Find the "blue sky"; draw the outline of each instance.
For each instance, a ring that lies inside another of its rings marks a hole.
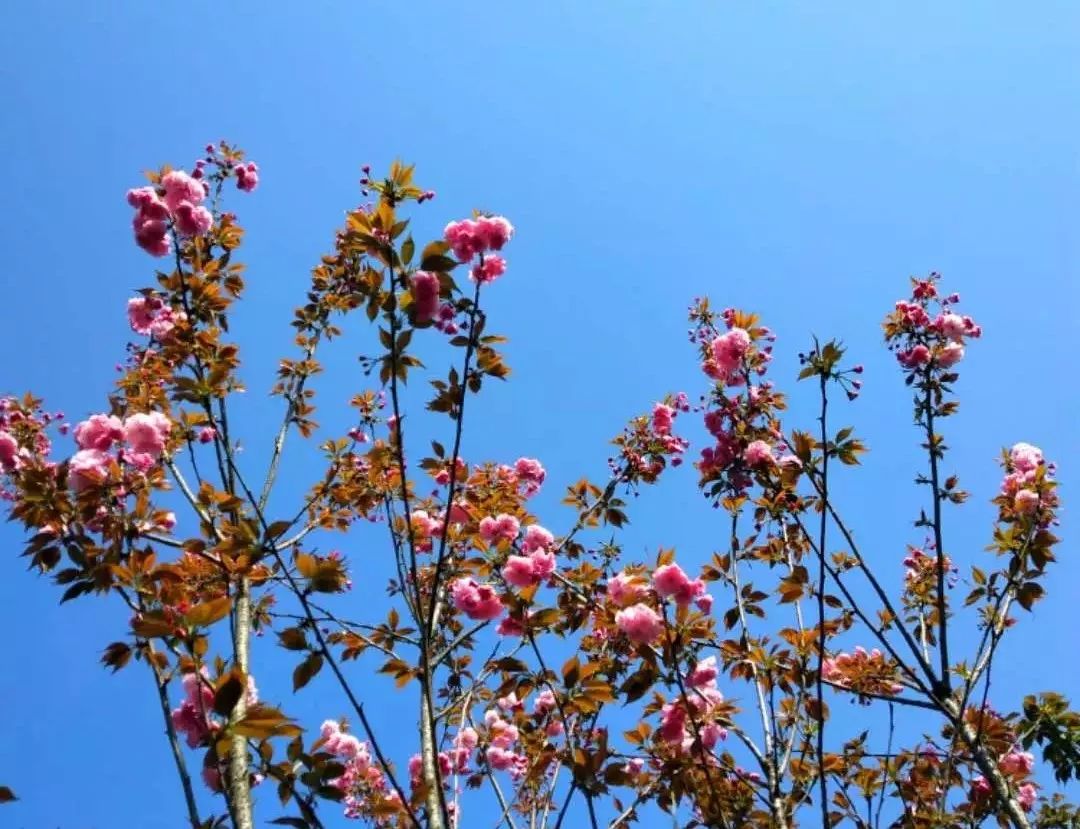
[[[991,700],[1012,708],[1023,693],[1056,687],[1080,698],[1073,610],[1080,599],[1080,570],[1069,508],[1079,481],[1074,346],[1078,330],[1080,68],[1076,55],[1080,10],[1072,3],[814,4],[596,3],[222,4],[79,3],[9,4],[1,14],[0,179],[5,183],[1,323],[9,347],[0,392],[36,391],[75,420],[100,409],[128,337],[122,307],[134,288],[152,283],[153,262],[132,245],[124,191],[162,161],[189,166],[205,142],[224,137],[243,145],[263,169],[260,190],[232,202],[248,232],[249,295],[235,330],[244,347],[246,463],[257,469],[278,408],[265,403],[277,357],[287,350],[289,315],[343,211],[359,203],[359,165],[406,158],[439,197],[416,215],[419,236],[477,207],[503,213],[517,225],[508,275],[489,292],[490,328],[510,335],[511,384],[485,391],[465,444],[468,459],[540,456],[550,473],[540,515],[557,532],[570,518],[555,505],[563,486],[584,474],[602,479],[608,438],[666,391],[704,389],[685,335],[685,308],[694,296],[761,311],[780,337],[774,376],[787,383],[811,334],[842,337],[867,370],[865,395],[836,417],[855,423],[872,450],[864,469],[838,483],[840,499],[882,573],[899,584],[904,545],[923,541],[910,526],[921,498],[910,482],[921,466],[906,390],[880,342],[879,321],[913,275],[938,269],[986,330],[963,365],[961,414],[948,424],[950,468],[960,472],[973,502],[950,514],[945,538],[956,560],[985,565],[998,449],[1022,439],[1059,461],[1066,512],[1049,598],[1005,646]],[[8,635],[0,688],[0,776],[23,800],[4,809],[4,823],[20,827],[177,826],[179,801],[148,676],[136,668],[112,677],[96,665],[101,647],[117,638],[126,617],[117,607],[86,600],[58,608],[56,589],[24,572],[18,530],[0,528],[0,618]],[[662,543],[694,564],[715,550],[723,531],[694,493],[691,469],[637,499],[625,543],[629,557],[651,557]],[[363,384],[354,359],[367,340],[346,340],[333,352],[321,394],[323,424],[340,428],[348,396]],[[345,712],[334,688],[320,679],[294,701],[283,679],[265,678],[264,693],[313,721]],[[303,451],[291,461],[280,501],[283,510],[317,471]],[[411,716],[401,700],[373,683],[370,698],[388,715]],[[810,388],[794,389],[790,426],[812,418]],[[379,548],[371,535],[335,543],[357,557]],[[412,751],[405,734],[390,743],[401,760]]]

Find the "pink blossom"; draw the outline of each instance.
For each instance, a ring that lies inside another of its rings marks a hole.
[[[681,705],[665,704],[661,710],[661,724],[658,730],[660,738],[669,743],[681,744],[686,736],[686,728],[687,712]]]
[[[555,566],[556,562],[554,553],[542,550],[538,550],[533,552],[529,555],[532,565],[534,577],[540,582],[545,581],[552,576],[555,570]]]
[[[771,447],[765,441],[759,440],[753,440],[746,448],[743,454],[743,458],[747,465],[751,467],[756,467],[771,464],[773,460]]]
[[[931,354],[929,348],[925,345],[919,344],[909,349],[897,352],[896,356],[898,361],[904,368],[911,369],[917,369],[928,364],[931,358]]]
[[[184,735],[188,746],[192,748],[199,746],[216,726],[209,716],[212,711],[214,694],[206,678],[205,668],[201,674],[189,673],[183,675],[182,684],[185,691],[185,697],[180,706],[171,712],[171,719],[176,730]]]
[[[499,708],[509,713],[520,710],[524,710],[524,701],[518,698],[515,692],[511,693],[496,700],[496,703]]]
[[[437,313],[439,306],[439,299],[440,283],[437,275],[426,271],[417,271],[411,278],[410,288],[415,306],[415,313],[417,322],[422,323],[431,321]]]
[[[444,237],[455,256],[460,262],[468,262],[475,256],[490,250],[500,250],[513,235],[513,227],[505,218],[496,216],[479,218],[475,220],[465,220],[449,223],[444,230]]]
[[[1029,515],[1034,513],[1038,509],[1039,501],[1039,496],[1036,492],[1027,489],[1023,489],[1016,493],[1014,500],[1014,507],[1017,512],[1023,515]]]
[[[493,254],[489,254],[484,257],[480,263],[473,267],[470,273],[470,278],[474,281],[480,283],[489,283],[494,281],[504,274],[507,266],[506,261],[503,257]]]
[[[620,606],[626,606],[637,602],[644,597],[646,590],[641,580],[622,572],[608,579],[607,586],[607,596],[611,601]]]
[[[504,748],[509,748],[517,741],[519,734],[517,727],[501,718],[497,710],[490,710],[485,713],[485,722],[489,729],[489,737],[491,744]]]
[[[548,530],[537,524],[532,524],[527,527],[522,542],[522,549],[527,553],[550,549],[554,544],[554,536]]]
[[[171,423],[167,417],[159,412],[131,414],[124,422],[124,435],[133,452],[137,454],[147,455],[154,459],[158,457],[164,449],[171,430]]]
[[[448,509],[448,518],[451,524],[463,524],[469,521],[471,517],[465,505],[459,502],[453,502]]]
[[[1009,753],[1001,757],[999,761],[999,767],[1004,773],[1014,775],[1026,775],[1032,772],[1034,764],[1034,756],[1029,752],[1023,752],[1018,750],[1014,750]]]
[[[487,758],[489,763],[493,769],[502,771],[509,770],[513,771],[524,763],[528,763],[526,759],[513,752],[501,747],[493,745],[487,749]]]
[[[698,662],[691,673],[687,676],[686,681],[687,685],[693,688],[712,688],[716,687],[716,680],[719,672],[717,666],[715,656],[711,656]]]
[[[237,178],[237,186],[239,190],[246,192],[251,192],[256,189],[259,182],[258,167],[254,162],[250,162],[245,165],[238,165],[235,171]]]
[[[188,202],[182,202],[175,208],[174,219],[178,230],[182,236],[199,236],[208,232],[213,224],[213,217],[209,210],[202,206],[196,206]]]
[[[1040,449],[1032,445],[1020,442],[1014,445],[1009,453],[1013,468],[1017,471],[1025,473],[1034,471],[1043,461],[1043,454]]]
[[[555,558],[553,553],[542,551],[536,551],[526,556],[513,555],[508,557],[502,573],[507,582],[518,587],[527,587],[537,584],[549,578],[554,571],[555,565]]]
[[[700,732],[701,740],[703,747],[707,750],[711,751],[719,741],[726,739],[727,735],[727,731],[715,722],[710,722],[701,727]]]
[[[501,636],[514,636],[521,637],[524,633],[524,625],[518,620],[508,616],[502,618],[496,628],[496,633]]]
[[[431,536],[442,533],[442,523],[436,519],[431,517],[425,510],[414,510],[410,515],[410,522],[414,532],[422,536]]]
[[[148,335],[150,331],[150,327],[163,304],[159,298],[151,296],[152,297],[137,297],[128,300],[127,307],[128,318],[132,330],[139,334]]]
[[[953,342],[947,345],[938,352],[936,360],[937,364],[943,368],[950,368],[964,358],[965,352],[964,347],[958,343]]]
[[[662,403],[655,403],[652,415],[652,427],[654,432],[659,435],[666,435],[670,433],[672,428],[675,411],[672,407]]]
[[[545,689],[539,693],[534,701],[533,709],[535,714],[542,716],[556,709],[557,707],[557,702],[553,692],[549,689]]]
[[[509,584],[519,587],[527,587],[537,583],[534,577],[532,561],[528,556],[511,555],[502,570],[503,577]]]
[[[495,619],[502,613],[503,607],[497,595],[491,586],[478,584],[472,578],[459,578],[451,585],[451,594],[455,607],[473,620],[484,621]]]
[[[501,514],[494,517],[486,517],[479,523],[479,531],[482,537],[490,544],[498,543],[501,539],[512,543],[516,539],[520,529],[520,523],[518,519],[508,514]]]
[[[968,330],[963,317],[954,313],[948,312],[940,315],[932,322],[932,326],[941,334],[957,343],[961,343]]]
[[[501,216],[488,216],[477,219],[475,223],[475,232],[478,238],[488,249],[499,251],[511,239],[515,230],[508,220]]]
[[[653,576],[653,584],[659,594],[664,597],[671,597],[680,605],[686,605],[706,592],[705,584],[701,579],[691,580],[677,564],[670,564],[658,567]]]
[[[342,731],[338,722],[329,720],[324,722],[321,728],[321,737],[327,752],[346,759],[357,761],[355,770],[360,773],[364,772],[370,760],[367,745],[353,735]]]
[[[207,426],[200,429],[198,433],[198,441],[202,444],[207,444],[212,442],[216,436],[216,428]]]
[[[123,424],[116,416],[102,414],[96,414],[78,424],[74,430],[74,438],[80,449],[95,449],[105,451],[109,450],[113,445],[124,438]]]
[[[109,467],[112,457],[103,451],[95,449],[85,449],[77,452],[71,459],[69,463],[69,481],[73,490],[80,492],[90,487],[101,483],[107,478]]]
[[[484,245],[478,237],[476,230],[476,223],[470,219],[449,223],[444,230],[444,238],[450,246],[455,258],[462,262],[468,262],[478,253],[482,252]]]
[[[616,614],[615,621],[620,630],[628,636],[632,641],[642,644],[652,643],[660,634],[663,629],[663,623],[661,617],[651,608],[647,604],[639,603],[621,610]]]
[[[736,327],[714,339],[710,346],[712,358],[722,379],[730,376],[738,369],[751,344],[751,340],[748,332],[741,328]]]
[[[178,320],[186,319],[186,315],[182,312],[174,312],[172,308],[165,305],[160,298],[153,296],[132,298],[128,302],[128,316],[131,327],[136,333],[152,336],[159,340],[164,340]]]
[[[471,750],[475,749],[478,744],[478,735],[475,729],[470,727],[464,727],[454,736],[454,743],[455,747]]]
[[[129,190],[127,194],[127,201],[130,206],[136,209],[139,216],[144,219],[151,220],[166,220],[169,215],[169,210],[153,187],[147,186],[140,188]]]
[[[1017,800],[1024,810],[1029,811],[1034,807],[1037,797],[1037,787],[1031,782],[1020,785],[1017,789]]]
[[[677,564],[667,564],[657,568],[653,576],[653,583],[659,594],[665,597],[672,596],[686,589],[690,582],[689,578]]]
[[[988,781],[980,775],[973,778],[971,788],[971,799],[977,800],[992,794],[992,788]]]
[[[925,309],[920,304],[904,300],[896,301],[896,308],[902,315],[905,322],[914,327],[921,328],[930,324],[930,319]]]
[[[12,471],[18,464],[18,457],[19,449],[17,441],[9,432],[0,429],[0,466],[6,471]]]
[[[142,214],[137,214],[133,222],[134,234],[137,245],[150,254],[157,257],[162,257],[168,254],[171,248],[171,240],[168,234],[167,225],[164,220],[143,218]]]
[[[522,486],[523,493],[528,497],[537,494],[546,477],[546,471],[538,460],[524,457],[515,461],[514,470]]]
[[[161,184],[165,191],[164,201],[169,210],[175,213],[180,205],[185,202],[189,203],[193,207],[201,204],[206,196],[206,190],[203,183],[180,170],[172,170],[161,179]]]

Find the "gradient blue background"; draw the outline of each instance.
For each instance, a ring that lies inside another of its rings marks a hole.
[[[666,391],[704,389],[685,335],[685,307],[695,295],[761,311],[780,336],[775,377],[787,384],[811,333],[842,337],[867,370],[865,395],[835,417],[855,424],[872,449],[864,469],[838,481],[839,497],[880,572],[895,588],[922,494],[910,482],[921,466],[906,389],[880,342],[879,321],[914,275],[940,270],[987,332],[962,365],[962,413],[947,425],[950,468],[960,472],[973,501],[948,515],[947,545],[957,561],[985,565],[998,448],[1026,439],[1060,462],[1066,538],[1036,617],[1024,616],[1000,655],[991,701],[1011,709],[1023,693],[1054,687],[1080,698],[1075,635],[1080,576],[1070,508],[1077,493],[1078,170],[1080,8],[1071,3],[534,3],[183,3],[8,3],[0,16],[2,329],[6,345],[0,391],[35,390],[74,421],[100,408],[128,336],[122,307],[134,288],[152,283],[153,261],[133,246],[124,189],[141,183],[140,171],[166,161],[189,167],[205,142],[225,137],[244,146],[264,170],[258,193],[231,199],[248,233],[249,296],[235,330],[245,349],[244,463],[258,473],[280,406],[265,401],[278,355],[287,353],[289,315],[343,211],[359,203],[359,165],[404,157],[439,197],[418,212],[418,233],[436,234],[446,220],[480,207],[506,214],[520,229],[508,252],[511,272],[488,293],[492,329],[511,334],[512,384],[488,389],[470,416],[467,458],[541,457],[551,482],[538,503],[544,523],[559,532],[571,516],[555,504],[564,485],[584,474],[603,479],[607,438]],[[0,779],[22,798],[1,810],[4,827],[82,829],[120,825],[152,829],[181,826],[180,800],[148,675],[138,666],[113,677],[97,665],[101,648],[121,632],[126,615],[118,606],[87,600],[58,608],[58,590],[24,571],[17,527],[0,528],[0,623],[5,631],[0,686]],[[630,558],[651,557],[662,543],[695,565],[722,543],[723,528],[693,492],[693,471],[686,467],[633,503],[633,525],[623,537]],[[321,422],[340,430],[349,394],[365,385],[353,359],[367,339],[338,343],[321,390]],[[323,676],[293,700],[283,660],[279,676],[260,677],[263,694],[313,723],[345,712],[341,696]],[[412,710],[380,680],[361,682],[399,762],[415,749]],[[340,606],[356,611],[382,596],[383,541],[363,535],[334,542],[374,575]],[[279,502],[283,513],[318,471],[309,447],[289,461]],[[789,425],[811,422],[812,389],[798,387]],[[858,728],[862,712],[837,703],[839,728]],[[260,658],[280,660],[267,640]]]

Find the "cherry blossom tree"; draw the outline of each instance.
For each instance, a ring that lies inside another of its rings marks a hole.
[[[352,819],[377,826],[437,829],[494,822],[510,828],[649,825],[664,811],[675,826],[1029,827],[1078,825],[1080,811],[1035,780],[1080,778],[1080,718],[1060,694],[1044,693],[990,707],[991,674],[1002,639],[1038,607],[1054,560],[1057,495],[1054,463],[1022,441],[1001,453],[989,553],[949,547],[946,517],[969,497],[947,467],[946,420],[958,410],[953,385],[982,331],[935,275],[911,280],[909,293],[884,318],[884,337],[910,398],[922,453],[924,506],[914,523],[926,543],[896,552],[905,574],[899,591],[873,566],[831,489],[838,466],[857,467],[866,448],[850,426],[836,427],[835,403],[858,398],[863,371],[836,341],[814,342],[799,361],[820,415],[804,428],[785,422],[786,398],[768,374],[776,337],[755,314],[697,300],[690,310],[692,358],[701,363],[701,388],[652,401],[613,439],[607,474],[568,487],[569,520],[533,514],[547,472],[538,458],[465,461],[465,425],[486,385],[510,375],[483,301],[505,276],[514,228],[505,217],[483,213],[449,222],[441,238],[422,244],[411,236],[408,211],[435,198],[415,184],[413,168],[396,162],[381,180],[365,168],[362,183],[374,202],[352,210],[313,270],[275,386],[282,417],[265,459],[239,458],[231,401],[244,387],[228,318],[244,293],[243,231],[229,205],[258,189],[260,170],[238,148],[211,144],[189,172],[165,167],[129,193],[135,242],[163,268],[126,306],[135,342],[109,399],[73,428],[32,394],[0,400],[0,467],[11,516],[27,529],[26,557],[63,590],[62,599],[107,598],[117,626],[101,660],[114,671],[133,665],[151,674],[190,827],[250,829],[259,823],[318,828]],[[698,494],[714,507],[721,547],[697,570],[664,547],[652,561],[631,560],[618,543],[631,501],[689,456],[688,424],[703,423],[706,443],[696,454]],[[361,357],[366,386],[350,390],[353,427],[314,444],[319,353],[349,325],[372,327],[377,353]],[[279,668],[282,658],[256,662],[252,637],[270,637],[289,655],[295,693],[321,673],[331,674],[337,693],[320,701],[326,721],[306,724],[261,698],[255,679]],[[372,682],[389,682],[414,705],[416,733],[412,756],[396,756],[385,736],[394,726],[366,707]],[[382,548],[364,553],[393,569],[389,584],[373,584],[357,562],[319,550],[316,540],[371,524],[385,532]],[[284,510],[271,498],[294,433],[324,460],[301,501]],[[831,726],[829,707],[844,699],[883,713],[889,730],[846,740]],[[439,435],[414,427],[419,406],[446,419]],[[917,733],[901,734],[892,725],[899,709],[917,715]],[[373,616],[369,598],[386,586],[388,609]],[[959,649],[958,627],[976,633],[974,650]]]

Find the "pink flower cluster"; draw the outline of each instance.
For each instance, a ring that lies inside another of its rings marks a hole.
[[[18,467],[20,456],[20,449],[17,440],[7,431],[0,430],[0,468],[7,472],[12,471]]]
[[[701,485],[718,481],[724,493],[742,494],[754,484],[756,474],[770,474],[774,471],[801,467],[801,462],[790,452],[783,435],[772,420],[772,409],[777,405],[771,381],[748,385],[744,395],[729,395],[718,390],[711,396],[714,407],[704,414],[704,424],[715,440],[714,445],[704,448],[696,465],[701,475]],[[720,489],[714,488],[711,493],[715,496]]]
[[[663,618],[647,604],[640,602],[619,610],[616,614],[615,621],[618,628],[632,641],[639,644],[650,644],[658,638],[664,629]]]
[[[503,606],[494,588],[489,585],[481,584],[470,578],[459,578],[451,584],[451,595],[455,608],[470,618],[477,621],[487,621],[492,620],[500,616],[503,610]]]
[[[713,599],[711,595],[707,593],[706,583],[700,578],[691,580],[683,570],[676,564],[672,563],[657,568],[653,576],[653,584],[660,597],[671,598],[680,606],[687,606],[692,602],[703,612],[707,613],[711,610]]]
[[[546,477],[546,471],[538,459],[521,457],[515,463],[513,469],[520,490],[525,497],[530,497],[538,493]]]
[[[11,397],[0,398],[0,471],[10,473],[22,468],[34,455],[44,458],[50,454],[52,446],[46,431],[50,423],[64,420],[64,412],[50,413],[42,410],[40,401],[35,401],[30,408]],[[69,428],[68,423],[61,423],[59,427],[60,434],[66,434]],[[0,497],[8,500],[11,494],[7,490],[0,488]]]
[[[432,517],[424,510],[414,510],[409,517],[413,536],[413,542],[417,552],[431,552],[433,545],[433,539],[441,536],[443,525],[441,521]]]
[[[178,708],[174,709],[171,714],[172,723],[178,733],[184,736],[189,747],[194,748],[204,743],[206,736],[220,728],[220,724],[214,721],[212,716],[214,693],[204,668],[202,674],[188,673],[183,675],[181,682],[186,696]]]
[[[894,681],[895,670],[883,653],[877,649],[869,651],[858,645],[851,654],[842,653],[824,660],[822,667],[823,678],[830,683],[847,688],[857,693],[861,691],[882,695],[895,695],[903,691],[903,686]]]
[[[740,385],[744,379],[741,374],[744,359],[751,347],[751,337],[745,329],[734,327],[725,333],[716,337],[710,345],[710,357],[703,366],[705,373],[714,379],[729,385]]]
[[[937,582],[937,559],[932,550],[929,554],[920,549],[914,548],[909,548],[909,552],[903,562],[905,569],[905,590],[919,598],[926,600],[936,596]],[[949,557],[945,555],[943,562],[949,588],[954,586],[957,580],[957,570]]]
[[[123,440],[128,446],[121,450],[120,459],[142,472],[149,470],[164,451],[172,426],[168,418],[160,412],[132,414],[122,422],[115,416],[102,414],[94,415],[76,426],[74,436],[79,449],[69,462],[69,477],[72,488],[78,493],[107,479],[109,467],[114,459],[108,451]]]
[[[520,528],[520,521],[513,516],[506,514],[501,514],[494,517],[489,516],[482,519],[479,524],[479,532],[483,539],[489,544],[495,545],[502,541],[513,543],[517,538]]]
[[[508,220],[500,216],[481,216],[474,220],[462,220],[449,223],[444,230],[444,237],[455,256],[461,263],[467,263],[477,256],[481,256],[490,251],[499,251],[513,237],[514,229]]]
[[[391,790],[381,769],[373,763],[368,745],[351,734],[344,732],[338,722],[329,720],[322,724],[318,744],[322,749],[338,758],[345,767],[341,776],[328,781],[329,785],[339,790],[344,796],[345,813],[347,817],[356,818],[362,816],[367,794],[375,794],[392,803],[398,802],[397,792]]]
[[[255,190],[259,182],[259,170],[257,164],[252,162],[235,166],[235,173],[237,180],[237,188],[242,191],[247,192],[251,192]]]
[[[514,751],[513,748],[519,737],[518,727],[503,718],[497,710],[492,709],[485,713],[485,722],[488,736],[487,761],[493,770],[509,771],[512,779],[516,781],[522,778],[528,769],[529,762],[527,757]]]
[[[1002,482],[1001,493],[1010,500],[1012,509],[1017,516],[1028,518],[1039,515],[1042,509],[1040,523],[1047,524],[1052,517],[1052,510],[1059,503],[1052,485],[1046,486],[1046,479],[1053,474],[1053,466],[1045,463],[1042,452],[1038,447],[1025,443],[1018,443],[1010,450],[1006,463],[1006,474]],[[1043,469],[1042,482],[1040,482],[1039,469]]]
[[[198,179],[180,170],[173,170],[162,177],[159,187],[145,187],[128,190],[127,201],[136,211],[133,224],[136,243],[150,254],[160,257],[166,255],[170,250],[169,226],[170,218],[175,229],[181,236],[193,236],[202,235],[209,231],[213,223],[212,213],[202,205],[207,193],[206,185]]]
[[[162,299],[156,296],[142,296],[128,300],[127,311],[130,326],[134,332],[143,335],[148,335],[159,341],[164,341],[178,322],[185,320],[186,316],[183,311],[175,311],[164,303]]]
[[[966,340],[981,337],[982,330],[971,317],[957,314],[950,309],[960,300],[956,293],[939,299],[936,282],[940,279],[936,273],[925,280],[914,280],[912,299],[897,301],[894,311],[886,320],[886,338],[896,350],[896,357],[901,366],[908,371],[923,370],[930,366],[945,369],[955,366],[965,356],[964,344]],[[930,310],[931,302],[941,307],[939,312],[932,316]]]
[[[435,319],[439,311],[440,280],[437,274],[425,271],[416,271],[411,278],[410,287],[415,309],[415,318],[418,323],[427,323]]]
[[[647,582],[642,578],[630,575],[623,571],[608,580],[606,589],[608,600],[622,608],[639,602],[647,596],[648,588]]]
[[[1017,801],[1025,811],[1033,810],[1038,794],[1037,785],[1025,779],[1033,772],[1034,758],[1031,753],[1014,749],[998,759],[998,767],[1015,789]],[[977,804],[985,804],[993,794],[990,782],[980,775],[972,780],[970,799]]]
[[[633,418],[620,437],[614,441],[620,448],[619,456],[610,458],[608,462],[613,474],[631,482],[643,481],[649,483],[655,482],[669,463],[673,467],[681,466],[683,454],[689,446],[689,442],[673,433],[674,421],[679,413],[691,410],[685,393],[679,393],[654,404],[651,415]]]
[[[710,715],[724,699],[717,687],[718,670],[715,657],[709,657],[698,662],[685,679],[686,697],[663,705],[661,709],[661,724],[657,732],[660,739],[674,747],[679,754],[689,752],[698,736],[704,749],[711,752],[717,743],[726,738],[728,732],[718,724],[710,720]],[[697,734],[691,727],[695,722],[698,726]]]
[[[539,584],[549,579],[554,572],[556,563],[553,550],[554,536],[543,527],[534,524],[527,527],[522,543],[523,555],[509,555],[502,571],[503,578],[510,584],[517,587],[527,587]]]

